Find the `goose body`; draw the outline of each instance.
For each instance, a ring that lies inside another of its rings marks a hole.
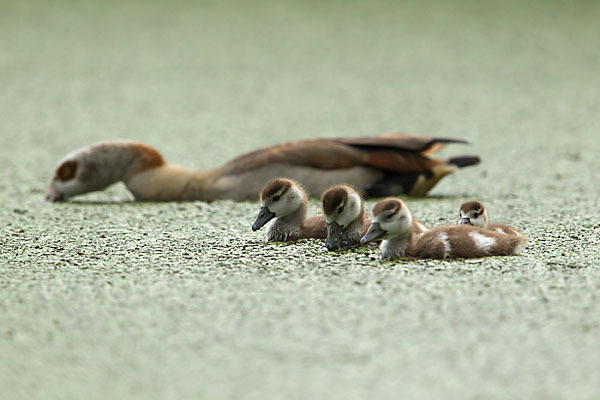
[[[364,210],[363,199],[357,191],[349,186],[345,185],[337,185],[324,192],[322,198],[323,210],[327,226],[327,235],[326,246],[328,250],[339,250],[356,247],[360,246],[360,239],[366,232],[370,223],[370,216]]]
[[[251,228],[256,231],[272,220],[267,229],[267,241],[291,241],[308,238],[323,239],[327,237],[327,228],[324,216],[320,215],[306,219],[307,207],[307,195],[298,183],[289,179],[277,178],[268,182],[260,192],[260,209],[258,215]]]
[[[429,156],[450,143],[467,143],[461,140],[426,137],[398,133],[372,137],[305,140],[281,144],[256,150],[240,156],[217,168],[195,171],[168,163],[155,148],[139,142],[122,140],[99,143],[73,152],[60,161],[55,171],[46,199],[50,201],[61,201],[82,194],[103,189],[114,183],[122,181],[138,201],[188,201],[197,200],[209,202],[220,199],[239,201],[253,200],[267,181],[280,177],[286,177],[302,183],[309,196],[316,197],[330,187],[341,182],[346,182],[370,196],[398,195],[402,193],[414,196],[423,196],[442,178],[460,167],[477,164],[480,160],[477,156],[456,157],[448,159],[433,158]]]
[[[372,222],[366,235],[360,240],[363,244],[379,238],[383,239],[381,246],[382,257],[388,260],[401,257],[424,258],[433,258],[437,259],[457,257],[464,258],[507,255],[516,254],[524,247],[527,239],[523,236],[510,235],[464,224],[432,228],[423,232],[416,228],[412,214],[406,205],[400,199],[384,199],[376,204],[372,213]]]
[[[457,222],[457,224],[463,224],[470,225],[497,232],[512,235],[522,236],[523,234],[515,228],[507,225],[487,222],[489,219],[486,207],[480,201],[469,201],[460,205],[460,218]]]
[[[519,253],[525,245],[524,237],[520,237],[477,227],[465,225],[454,225],[434,228],[422,235],[413,242],[407,251],[407,255],[417,258],[431,258],[435,259],[452,258],[472,258],[490,256],[505,256]]]

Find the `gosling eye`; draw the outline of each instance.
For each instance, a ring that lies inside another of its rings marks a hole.
[[[344,206],[340,206],[337,211],[339,215],[340,214],[343,212],[344,208]]]
[[[273,201],[276,202],[280,200],[281,197],[282,196],[278,195],[273,197]]]
[[[478,218],[479,216],[479,214],[478,213],[474,213],[472,216],[472,218]]]

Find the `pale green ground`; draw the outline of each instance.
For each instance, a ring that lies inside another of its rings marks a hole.
[[[252,7],[230,4],[88,2],[4,2],[0,2],[0,221],[0,399],[196,399],[245,398],[256,399],[465,398],[587,399],[600,398],[600,182],[600,2],[542,2],[525,6],[518,2],[355,3],[315,2],[303,5],[274,1]],[[298,138],[372,134],[395,130],[468,139],[473,147],[455,146],[443,154],[480,154],[484,163],[445,179],[433,192],[434,199],[408,201],[416,216],[428,224],[453,223],[461,200],[478,198],[487,204],[493,219],[517,225],[531,240],[523,256],[474,260],[381,263],[376,251],[328,255],[316,240],[290,245],[264,243],[264,233],[249,230],[258,206],[252,203],[135,204],[122,185],[80,199],[88,203],[45,204],[40,201],[57,160],[74,149],[102,139],[123,137],[141,140],[159,147],[170,161],[197,168],[213,166],[255,147]]]

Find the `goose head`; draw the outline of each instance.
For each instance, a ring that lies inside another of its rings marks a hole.
[[[322,197],[323,210],[327,225],[327,233],[326,246],[329,251],[338,250],[346,247],[342,235],[344,230],[352,223],[363,216],[364,210],[363,201],[359,193],[351,187],[344,185],[336,185],[325,192]]]
[[[487,228],[488,222],[488,217],[487,212],[484,206],[481,202],[477,201],[470,201],[463,203],[460,207],[460,219],[456,222],[459,224],[466,224],[476,226],[476,227]]]
[[[150,146],[141,143],[130,141],[112,141],[97,144],[77,150],[61,160],[56,168],[47,193],[45,200],[51,202],[64,201],[73,196],[104,189],[114,183],[125,180],[142,171],[165,164],[163,157],[157,150]]]
[[[260,199],[260,208],[258,216],[252,226],[254,232],[262,227],[273,218],[283,218],[307,206],[307,195],[298,183],[292,180],[283,178],[277,178],[271,180],[264,186],[259,195]]]
[[[395,198],[387,198],[376,203],[372,211],[371,225],[361,240],[361,244],[365,244],[378,239],[388,240],[393,239],[400,238],[410,233],[412,225],[412,214],[402,200]]]

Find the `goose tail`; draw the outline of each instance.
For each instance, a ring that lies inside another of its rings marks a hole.
[[[465,167],[479,164],[481,161],[480,157],[476,156],[458,156],[460,157],[455,157],[448,159],[447,163],[455,166],[461,168]]]

